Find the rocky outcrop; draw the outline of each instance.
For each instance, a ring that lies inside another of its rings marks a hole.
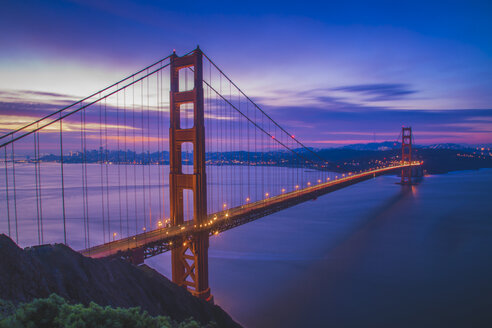
[[[231,317],[218,306],[195,298],[189,292],[173,283],[156,271],[145,265],[138,267],[119,259],[94,259],[85,257],[63,244],[45,245],[21,249],[8,237],[2,234],[0,238],[0,298],[12,301],[16,303],[29,301],[35,298],[44,298],[55,292],[70,302],[88,304],[92,301],[101,305],[109,305],[113,307],[134,307],[138,306],[147,311],[152,315],[166,315],[178,321],[191,317],[204,324],[213,321],[220,327],[240,327]]]

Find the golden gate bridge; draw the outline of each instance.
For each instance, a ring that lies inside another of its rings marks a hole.
[[[198,48],[180,57],[175,52],[128,77],[85,98],[0,137],[0,148],[4,170],[0,187],[0,232],[7,234],[19,244],[29,246],[58,241],[78,248],[83,255],[95,258],[120,257],[137,264],[152,256],[171,250],[172,280],[200,298],[212,300],[208,280],[208,237],[336,190],[388,173],[401,172],[401,184],[411,184],[412,168],[421,166],[421,162],[412,160],[412,129],[404,126],[401,132],[401,157],[368,169],[349,172],[335,172],[330,164],[265,112],[234,83],[207,55]]]

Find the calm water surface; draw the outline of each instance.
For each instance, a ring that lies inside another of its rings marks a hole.
[[[476,171],[465,171],[426,177],[421,184],[411,187],[400,187],[397,176],[384,176],[346,188],[212,237],[210,245],[210,283],[216,302],[242,324],[249,327],[492,327],[492,169]],[[101,203],[99,166],[91,165],[89,184],[89,209],[92,245],[110,239],[102,234],[103,228],[97,219],[104,208],[111,213],[111,229],[106,232],[126,230],[124,217],[122,227],[119,215],[120,191],[116,184],[118,172],[126,167],[109,166],[109,186],[106,190],[107,201]],[[22,246],[37,243],[36,203],[32,165],[18,165],[17,172],[19,224],[19,241]],[[44,242],[61,242],[63,234],[61,219],[59,168],[56,164],[43,164],[43,190]],[[76,249],[84,248],[82,197],[80,165],[66,165],[67,226],[69,244]],[[137,226],[133,222],[129,232],[138,231],[150,221],[143,216],[142,205],[146,188],[132,185],[130,172],[130,187],[123,195],[124,213],[128,192],[129,212],[137,213]],[[147,200],[152,206],[153,225],[157,222],[159,197],[169,198],[166,191],[160,196],[158,181],[152,181]],[[170,254],[166,253],[146,261],[151,266],[171,278]],[[7,232],[6,209],[2,201],[0,231]],[[151,176],[157,176],[157,167],[144,168],[136,167],[138,177],[147,170]],[[244,186],[242,180],[247,174],[237,174],[233,186]],[[5,199],[5,186],[0,187],[0,199]],[[220,191],[219,185],[212,181],[212,190]],[[165,213],[170,213],[167,205],[163,204]]]
[[[492,170],[458,172],[426,177],[420,185],[408,188],[397,185],[398,177],[385,176],[344,189],[229,231],[211,239],[210,256],[210,282],[216,302],[246,327],[472,327],[492,327]],[[165,254],[147,261],[151,265],[170,277],[169,256]]]

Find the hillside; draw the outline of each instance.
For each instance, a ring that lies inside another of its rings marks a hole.
[[[137,267],[122,260],[112,259],[91,259],[83,256],[64,245],[60,244],[39,246],[23,249],[19,248],[10,238],[2,234],[0,238],[0,298],[18,303],[30,301],[36,298],[45,298],[54,293],[58,294],[69,302],[87,305],[92,301],[100,305],[107,305],[126,308],[138,306],[147,311],[152,315],[166,315],[177,321],[181,321],[191,317],[203,324],[210,322],[216,322],[219,327],[240,327],[231,317],[218,306],[198,299],[182,288],[174,284],[165,277],[149,267],[145,266]]]

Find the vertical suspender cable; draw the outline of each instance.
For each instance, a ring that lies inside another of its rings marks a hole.
[[[63,128],[63,121],[64,120],[60,119],[60,158],[61,178],[62,200],[62,206],[63,224],[64,240],[64,244],[67,245],[66,223],[66,217],[65,198],[65,193],[64,172],[64,164],[63,143],[63,138],[62,134]],[[60,115],[61,117],[61,112]]]
[[[116,96],[116,117],[117,121],[116,125],[117,135],[117,168],[118,184],[118,188],[119,210],[119,230],[120,238],[122,237],[122,233],[123,229],[122,224],[122,211],[121,188],[121,164],[120,151],[121,153],[120,146],[120,132],[119,123],[120,125],[119,114],[120,110],[119,105],[119,93],[117,93]]]
[[[39,197],[40,217],[40,229],[41,243],[44,243],[43,223],[43,219],[42,198],[42,191],[41,170],[41,166],[40,162],[38,162],[38,171],[39,191]],[[37,146],[38,160],[39,160],[40,152],[40,147],[39,132],[38,130],[37,137]]]
[[[132,128],[133,136],[133,168],[134,196],[134,204],[135,226],[135,234],[139,233],[138,232],[138,217],[137,212],[138,214],[137,205],[137,182],[136,178],[137,174],[136,163],[136,134],[135,111],[135,85],[132,81],[132,124],[133,130]]]
[[[141,119],[141,140],[142,154],[141,152],[142,160],[141,164],[142,174],[142,181],[143,201],[143,214],[144,212],[143,221],[143,228],[146,228],[146,193],[145,168],[145,137],[144,114],[143,85],[143,81],[140,81],[140,90],[141,92],[140,97],[141,103],[140,101]]]
[[[17,245],[19,241],[18,232],[18,216],[17,205],[17,201],[16,192],[17,194],[16,187],[16,182],[15,163],[15,151],[14,142],[12,142],[12,166],[13,178],[14,198],[14,207],[15,219],[16,237],[16,241]]]
[[[86,225],[87,233],[86,231],[87,243],[87,248],[91,247],[90,246],[90,239],[89,218],[89,204],[88,189],[88,185],[87,156],[87,140],[86,136],[87,132],[86,125],[86,109],[83,110],[84,128],[84,135],[83,133],[84,141],[84,168],[85,176],[84,174],[85,184],[85,194],[86,204],[85,202],[86,210]]]
[[[80,113],[80,132],[81,152],[80,150],[81,158],[81,167],[82,173],[81,177],[82,181],[82,197],[83,216],[84,236],[84,245],[86,249],[87,247],[87,228],[86,223],[87,225],[86,218],[86,205],[85,182],[85,177],[84,164],[85,160],[84,143],[83,132],[84,134],[83,118],[83,114],[84,110],[83,109]]]
[[[103,237],[103,242],[106,243],[106,228],[105,211],[104,188],[103,169],[104,171],[103,162],[104,164],[103,149],[103,141],[102,106],[102,102],[99,102],[99,142],[100,146],[98,154],[100,166],[100,175],[101,197],[101,209],[102,213]],[[99,99],[101,96],[99,94]]]
[[[108,153],[108,142],[107,119],[107,101],[105,97],[104,102],[104,118],[105,140],[105,157],[106,189],[106,207],[107,229],[107,233],[108,241],[111,241],[111,227],[109,197],[109,174],[108,170],[109,170],[108,166],[109,162]]]
[[[11,226],[10,209],[9,194],[8,175],[7,153],[7,147],[4,147],[4,160],[5,168],[6,194],[7,209],[8,227],[8,234],[10,238],[11,236]]]
[[[126,87],[124,90],[124,106],[123,104],[124,110],[123,109],[124,117],[124,130],[123,128],[124,134],[124,155],[125,177],[125,193],[126,203],[125,201],[126,207],[126,236],[128,237],[130,236],[129,229],[129,209],[128,186],[128,160],[127,137],[127,115],[126,110],[127,112],[126,103]]]
[[[152,228],[152,194],[151,192],[152,188],[152,184],[150,171],[152,163],[151,159],[150,150],[150,88],[149,83],[150,77],[146,77],[147,85],[147,92],[146,90],[147,96],[147,140],[148,168],[148,182],[149,186],[148,190],[149,194],[148,193],[149,199],[149,224],[151,230]]]
[[[34,161],[35,181],[36,205],[37,215],[37,226],[38,240],[38,244],[41,244],[40,229],[40,218],[39,199],[39,195],[38,176],[38,172],[37,168],[39,159],[38,160],[37,145],[37,137],[36,139],[37,132],[33,132],[34,142]]]

